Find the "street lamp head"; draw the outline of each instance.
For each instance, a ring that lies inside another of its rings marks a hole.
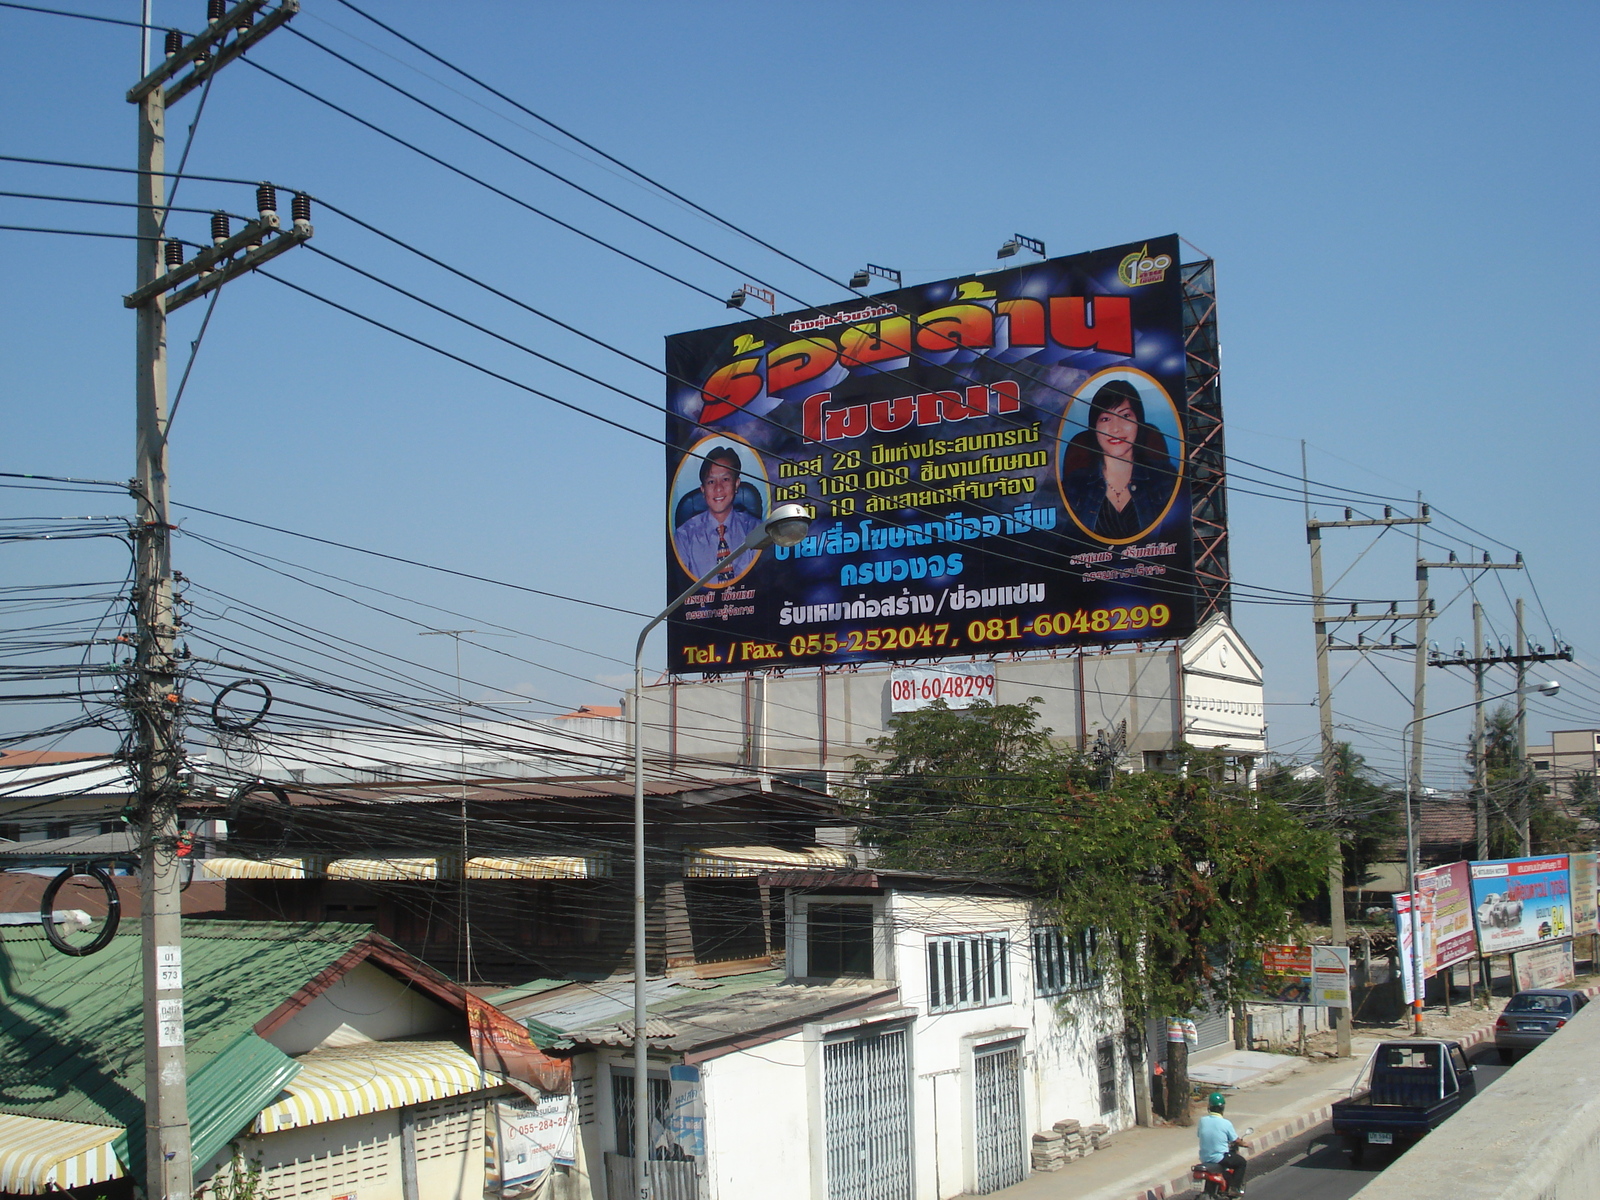
[[[787,547],[794,546],[807,536],[812,518],[811,510],[806,505],[790,502],[781,504],[772,509],[764,525],[767,540],[776,545]]]
[[[1552,696],[1558,693],[1561,687],[1560,681],[1554,680],[1550,680],[1538,685],[1536,690],[1540,695]]]

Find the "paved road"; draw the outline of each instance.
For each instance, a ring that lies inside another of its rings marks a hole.
[[[1247,1184],[1247,1200],[1347,1200],[1393,1161],[1393,1156],[1369,1150],[1362,1168],[1354,1168],[1327,1123],[1252,1159]],[[1468,1057],[1477,1068],[1477,1085],[1480,1091],[1505,1071],[1492,1047],[1480,1048]]]

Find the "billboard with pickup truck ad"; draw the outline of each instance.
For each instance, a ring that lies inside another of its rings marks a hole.
[[[1569,863],[1566,855],[1474,862],[1470,864],[1473,907],[1480,955],[1498,954],[1571,938],[1574,934]]]

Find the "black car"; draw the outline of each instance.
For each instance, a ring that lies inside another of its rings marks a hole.
[[[1589,1001],[1583,992],[1567,989],[1532,989],[1515,993],[1495,1024],[1495,1044],[1503,1063],[1512,1063],[1519,1052],[1532,1050],[1562,1027]]]

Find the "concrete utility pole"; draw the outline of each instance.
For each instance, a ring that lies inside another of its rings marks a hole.
[[[1523,602],[1520,598],[1516,603],[1516,652],[1485,653],[1482,635],[1482,607],[1474,603],[1474,650],[1470,658],[1458,651],[1455,655],[1430,654],[1430,665],[1437,667],[1471,666],[1474,673],[1474,786],[1477,802],[1477,852],[1480,859],[1488,858],[1488,805],[1487,762],[1484,748],[1485,726],[1483,694],[1486,668],[1493,665],[1505,664],[1514,666],[1518,689],[1525,688],[1528,665],[1554,661],[1572,661],[1572,647],[1558,643],[1553,652],[1527,650]],[[1519,691],[1517,698],[1517,714],[1519,767],[1518,794],[1513,815],[1523,856],[1531,853],[1528,819],[1528,776],[1526,764],[1526,693]],[[1446,562],[1427,565],[1474,570],[1521,570],[1525,567],[1519,553],[1512,563],[1493,563],[1486,555],[1481,563]]]
[[[1475,803],[1476,856],[1478,860],[1487,860],[1489,856],[1489,827],[1487,802],[1486,757],[1484,750],[1485,723],[1483,706],[1485,672],[1482,618],[1483,612],[1481,604],[1473,602],[1473,649],[1474,705],[1473,745],[1473,784]]]
[[[136,314],[136,473],[132,488],[135,504],[137,646],[127,703],[131,716],[141,838],[141,914],[145,1063],[145,1195],[166,1200],[189,1200],[193,1183],[184,1044],[178,805],[186,789],[175,642],[181,624],[174,611],[168,485],[167,312],[310,236],[310,227],[265,241],[277,228],[277,212],[265,213],[235,240],[226,236],[227,217],[213,218],[213,247],[184,264],[180,242],[165,240],[165,119],[167,108],[296,12],[298,0],[286,0],[258,25],[254,23],[266,0],[246,0],[229,10],[212,0],[207,28],[186,45],[177,33],[167,35],[165,59],[128,92],[127,99],[138,106],[138,234],[135,291],[123,300]],[[168,300],[166,293],[198,275],[199,282]],[[189,74],[167,85],[191,64]]]
[[[1330,821],[1336,820],[1339,807],[1339,752],[1335,737],[1330,676],[1330,652],[1336,649],[1368,649],[1367,645],[1341,646],[1334,643],[1328,628],[1333,625],[1359,622],[1417,620],[1425,608],[1426,592],[1425,574],[1419,572],[1419,605],[1417,614],[1400,614],[1394,605],[1387,614],[1359,615],[1353,605],[1349,616],[1331,617],[1327,615],[1322,562],[1322,529],[1430,523],[1425,505],[1417,518],[1395,518],[1387,507],[1383,519],[1356,519],[1348,508],[1343,521],[1319,521],[1310,516],[1309,494],[1306,505],[1306,522],[1310,558],[1321,740],[1321,767],[1325,807]],[[1334,945],[1344,946],[1348,938],[1344,900],[1342,851],[1331,856],[1328,871],[1331,936]],[[1330,1008],[1330,1017],[1335,1027],[1337,1056],[1349,1057],[1351,1053],[1351,1010]],[[1384,648],[1409,648],[1395,645]]]
[[[1526,697],[1523,691],[1527,675],[1527,649],[1524,602],[1520,596],[1515,603],[1516,653],[1515,675],[1517,689],[1516,702],[1517,762],[1516,823],[1521,856],[1531,855],[1530,805],[1527,764]]]

